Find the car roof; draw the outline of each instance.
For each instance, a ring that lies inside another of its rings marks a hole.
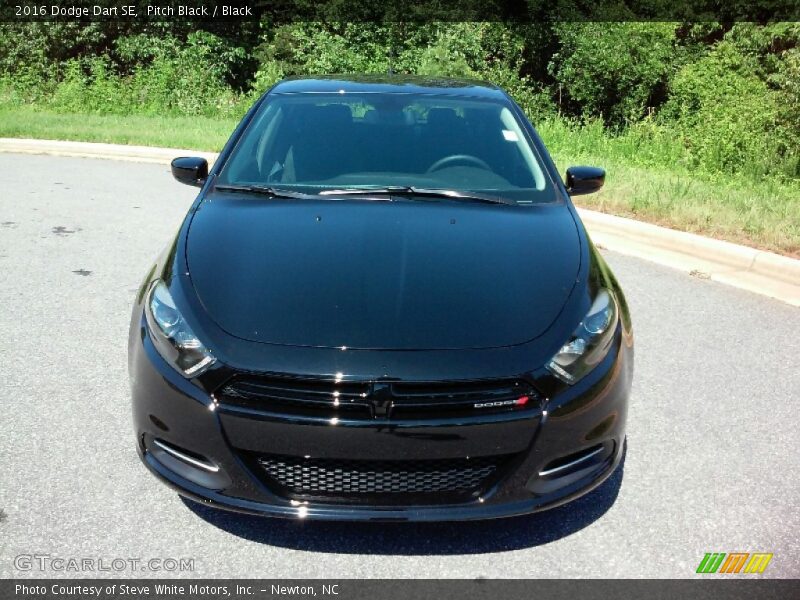
[[[291,77],[280,81],[270,90],[270,94],[295,93],[357,92],[362,93],[411,93],[440,95],[482,97],[500,100],[506,99],[506,95],[499,87],[484,81],[468,79],[441,77],[430,77],[403,75],[325,75],[321,76]]]

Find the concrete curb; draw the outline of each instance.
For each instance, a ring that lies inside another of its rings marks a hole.
[[[169,164],[173,158],[180,156],[201,156],[207,159],[211,166],[219,154],[193,150],[99,143],[6,138],[0,138],[0,152],[31,154],[44,154],[48,155],[106,159],[148,163]]]
[[[696,277],[716,281],[780,300],[789,304],[800,307],[800,260],[753,248],[611,215],[579,208],[579,214],[596,245],[623,254],[634,256],[684,271]]]
[[[749,271],[790,283],[800,284],[800,260],[753,248],[686,232],[678,231],[630,219],[584,209],[578,209],[582,219],[590,231],[623,236],[648,246],[654,246],[694,256],[719,263],[724,268],[731,268],[737,270]]]
[[[700,278],[713,280],[775,298],[800,308],[800,260],[753,248],[585,209],[579,209],[579,213],[594,242],[601,247],[624,254],[636,256],[656,263],[680,269]],[[6,138],[0,138],[0,152],[40,154],[167,164],[176,156],[204,156],[212,165],[219,154],[192,150],[95,143]]]

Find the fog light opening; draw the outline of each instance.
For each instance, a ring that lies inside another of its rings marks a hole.
[[[547,463],[543,469],[531,477],[526,486],[528,490],[538,494],[547,494],[571,485],[586,478],[594,477],[609,466],[611,458],[614,453],[615,441],[607,441],[568,455],[557,458]]]
[[[147,449],[152,459],[170,471],[194,484],[213,490],[220,490],[231,486],[231,479],[220,466],[203,456],[159,439],[150,437],[147,441]]]
[[[154,445],[163,450],[172,456],[190,465],[211,473],[218,473],[219,467],[206,459],[197,455],[193,456],[189,453],[178,449],[158,439],[153,440]]]
[[[604,448],[603,445],[598,445],[577,453],[551,461],[544,470],[539,472],[540,477],[556,476],[570,471],[576,468],[580,468],[603,452]]]

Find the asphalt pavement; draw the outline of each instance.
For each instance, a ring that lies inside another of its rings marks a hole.
[[[100,160],[0,154],[0,478],[0,577],[177,576],[210,577],[692,577],[705,552],[767,552],[775,555],[762,577],[800,577],[800,437],[797,418],[800,401],[800,310],[777,301],[618,254],[605,254],[625,290],[632,311],[636,340],[636,371],[628,424],[628,451],[623,467],[602,487],[570,505],[528,517],[470,524],[343,524],[280,521],[225,513],[186,502],[147,473],[136,455],[130,411],[126,357],[127,329],[134,295],[152,260],[176,232],[196,190],[173,181],[166,166]],[[166,559],[191,559],[182,572]]]

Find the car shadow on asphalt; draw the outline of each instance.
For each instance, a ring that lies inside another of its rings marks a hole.
[[[625,458],[624,454],[618,468],[603,484],[588,494],[568,504],[543,512],[525,516],[485,521],[450,523],[420,523],[299,521],[246,515],[214,508],[180,497],[187,507],[205,521],[229,533],[245,539],[273,546],[313,552],[356,554],[401,555],[443,555],[476,554],[517,550],[546,544],[568,536],[592,524],[610,509],[617,497],[622,483]]]

